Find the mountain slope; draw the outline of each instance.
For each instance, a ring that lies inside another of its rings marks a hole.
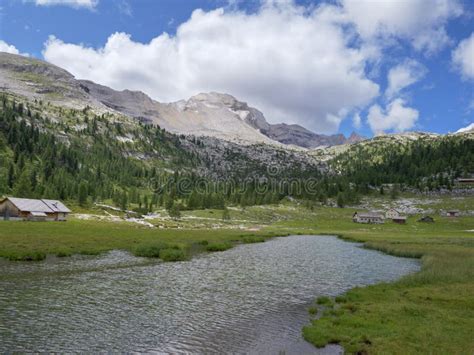
[[[110,112],[120,113],[147,123],[153,123],[173,133],[189,135],[214,137],[242,144],[263,143],[273,145],[280,143],[308,148],[341,144],[349,142],[343,135],[328,136],[316,134],[298,125],[276,124],[268,124],[262,112],[227,94],[213,93],[202,93],[185,100],[172,103],[161,103],[152,99],[142,92],[126,90],[119,91],[85,80],[77,80],[68,72],[58,67],[36,59],[0,52],[0,87],[2,91],[14,93],[30,99],[40,100],[70,108],[81,109],[89,105],[97,113]],[[354,135],[351,142],[360,139]]]
[[[455,132],[457,133],[474,132],[474,123],[471,123],[471,124],[465,127],[460,129],[457,131]]]

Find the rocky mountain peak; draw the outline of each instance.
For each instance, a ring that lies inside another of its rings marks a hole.
[[[0,89],[33,99],[37,99],[68,107],[81,109],[87,106],[99,112],[107,111],[118,112],[144,122],[156,124],[173,133],[215,137],[239,143],[252,144],[258,143],[291,145],[310,148],[343,144],[349,141],[341,134],[331,136],[316,134],[301,126],[294,124],[269,124],[262,112],[229,94],[216,92],[200,93],[188,99],[170,103],[159,103],[140,91],[124,90],[120,91],[86,80],[77,80],[67,71],[43,61],[18,55],[0,53]],[[360,137],[352,136],[350,142],[358,141]]]

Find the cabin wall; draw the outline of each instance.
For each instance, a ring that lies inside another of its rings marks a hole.
[[[21,212],[17,209],[15,205],[14,205],[8,200],[6,200],[1,203],[0,204],[0,219],[6,219],[4,220],[11,219],[13,220],[22,217]]]

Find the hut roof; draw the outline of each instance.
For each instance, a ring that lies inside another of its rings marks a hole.
[[[383,219],[385,217],[382,214],[369,212],[370,213],[357,213],[357,217],[358,216],[362,218],[379,218]]]
[[[50,200],[44,199],[42,200],[52,211],[56,212],[65,213],[69,213],[72,211],[66,207],[62,202],[55,200]]]
[[[72,212],[64,204],[59,201],[53,200],[47,200],[31,199],[21,198],[9,197],[5,199],[7,199],[17,207],[20,211],[25,212],[36,212],[51,213],[53,212],[68,213]]]

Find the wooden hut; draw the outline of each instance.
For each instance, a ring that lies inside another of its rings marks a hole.
[[[61,202],[56,200],[38,199],[27,199],[23,198],[7,197],[0,201],[0,219],[9,220],[19,220],[42,221],[65,221],[68,215],[71,211]]]

